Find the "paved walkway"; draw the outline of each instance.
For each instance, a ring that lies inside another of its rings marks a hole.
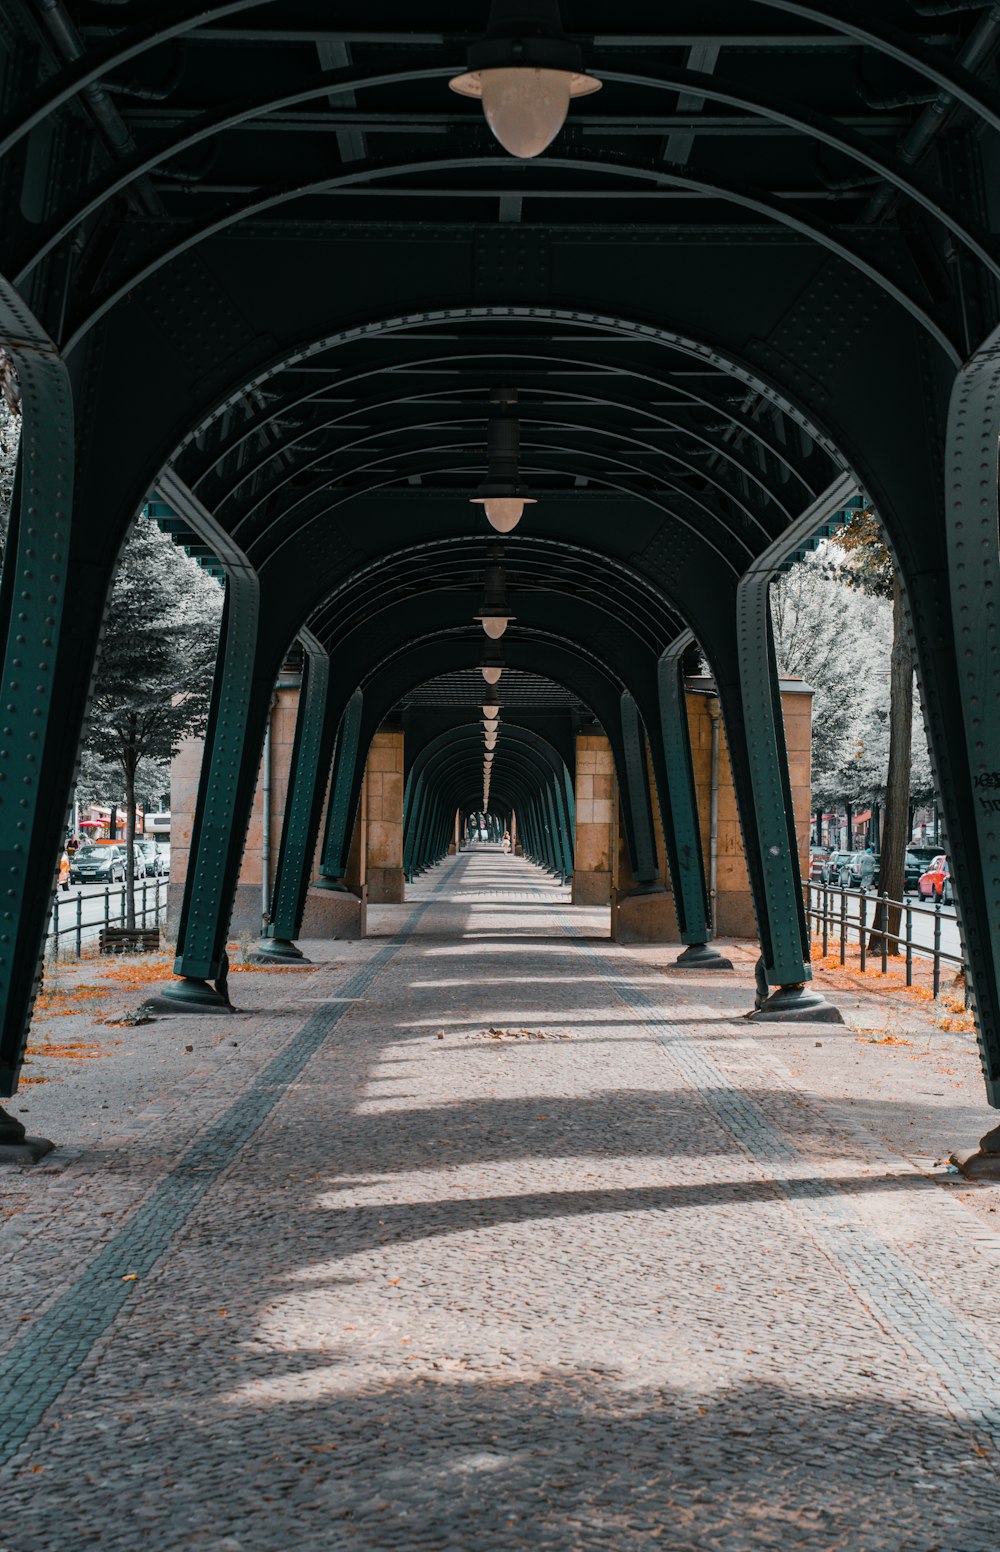
[[[791,1084],[763,1034],[719,1012],[723,990],[602,941],[602,914],[572,911],[560,890],[526,863],[479,851],[426,874],[407,906],[372,914],[377,937],[310,973],[255,979],[260,1009],[212,1030],[213,1056],[135,1116],[130,1126],[17,1178],[17,1210],[0,1233],[5,1292],[0,1312],[2,1548],[14,1552],[204,1548],[216,1552],[336,1552],[350,1548],[484,1552],[833,1548],[865,1552],[995,1552],[1000,1514],[1000,1237],[914,1165]],[[208,1038],[192,1020],[154,1026],[171,1054]]]

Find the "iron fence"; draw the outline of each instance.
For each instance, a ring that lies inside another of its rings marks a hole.
[[[121,885],[87,893],[80,891],[73,897],[65,900],[57,890],[46,945],[46,955],[57,957],[65,951],[61,939],[70,938],[69,952],[81,958],[84,943],[96,942],[102,928],[127,925],[127,885]],[[168,878],[157,878],[136,883],[134,894],[135,908],[135,923],[137,927],[158,926],[166,915]],[[118,907],[116,914],[112,914],[112,900]]]
[[[804,884],[807,920],[816,924],[824,958],[829,954],[831,940],[839,946],[840,965],[846,965],[847,946],[853,935],[860,944],[860,970],[866,970],[872,957],[869,945],[873,937],[880,943],[874,956],[884,974],[888,972],[889,943],[897,940],[905,965],[906,986],[913,985],[913,958],[932,960],[933,996],[937,997],[940,990],[942,964],[950,964],[965,973],[964,956],[944,950],[941,945],[943,919],[941,899],[931,905],[915,904],[907,900],[893,901],[884,893],[845,889],[811,881]],[[930,943],[915,941],[913,934],[914,918],[929,917],[933,923]],[[901,912],[899,933],[889,933],[887,929],[888,911],[895,906]]]

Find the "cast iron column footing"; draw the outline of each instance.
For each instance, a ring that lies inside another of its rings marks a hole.
[[[680,968],[714,971],[733,970],[732,962],[707,943],[692,943],[685,948],[675,962],[675,967]]]
[[[821,1023],[842,1025],[844,1021],[840,1012],[835,1006],[827,1002],[820,992],[807,985],[778,986],[763,1002],[761,1006],[746,1015],[747,1021]]]
[[[23,1124],[0,1107],[0,1165],[25,1165],[35,1163],[53,1149],[54,1144],[47,1139],[27,1136]]]
[[[186,978],[166,984],[160,992],[147,1000],[139,1010],[154,1017],[211,1014],[232,1014],[235,1010],[227,998],[205,980],[197,978]]]
[[[339,892],[350,892],[347,886],[342,879],[324,876],[320,876],[314,880],[310,887]]]
[[[247,955],[248,962],[260,964],[275,963],[308,966],[312,963],[292,941],[280,938],[262,937],[254,950]]]
[[[1000,1126],[997,1126],[981,1138],[978,1149],[954,1153],[949,1158],[969,1179],[1000,1180]]]

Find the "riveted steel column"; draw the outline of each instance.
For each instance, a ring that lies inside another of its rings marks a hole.
[[[228,1007],[225,942],[252,807],[265,728],[273,692],[274,666],[263,666],[259,658],[260,589],[257,575],[248,569],[227,576],[225,607],[186,879],[178,929],[178,949],[174,969],[185,980],[166,986],[148,1005],[154,1012],[221,1011]],[[214,992],[206,983],[217,981]]]
[[[621,695],[620,707],[624,760],[626,837],[630,845],[632,873],[637,884],[649,888],[660,885],[651,807],[644,732],[636,703],[630,693],[626,692]]]
[[[411,882],[414,870],[415,846],[424,799],[425,776],[422,770],[414,780],[412,773],[404,799],[404,839],[403,858],[404,878]]]
[[[293,941],[300,929],[311,875],[313,854],[324,794],[324,779],[329,768],[333,740],[332,709],[330,704],[331,668],[328,653],[309,631],[299,635],[305,652],[305,669],[297,716],[289,783],[272,902],[271,920],[254,957],[269,961],[306,962]]]
[[[707,892],[682,661],[694,638],[686,631],[667,648],[658,661],[658,691],[662,760],[667,800],[663,816],[665,839],[682,942],[696,947],[710,942],[713,935]],[[731,968],[731,964],[714,951],[681,955],[678,962],[708,968]]]
[[[342,880],[346,870],[360,786],[358,777],[359,745],[363,708],[363,693],[359,688],[352,695],[343,713],[337,738],[324,844],[317,883],[319,887],[343,889]]]
[[[831,513],[843,509],[856,488],[849,474],[838,478],[757,561],[737,587],[736,625],[740,709],[735,713],[734,699],[718,665],[719,685],[734,776],[738,769],[747,773],[752,801],[752,824],[740,804],[746,849],[756,844],[758,865],[754,896],[762,949],[761,975],[778,990],[770,997],[758,996],[759,1007],[750,1017],[767,1021],[796,1020],[843,1023],[840,1013],[817,992],[802,990],[811,977],[809,940],[802,892],[770,608],[770,586],[777,568],[798,543],[814,535]]]
[[[945,475],[945,505],[951,605],[967,767],[950,741],[939,735],[935,754],[948,807],[948,847],[989,1104],[1000,1108],[1000,554],[998,550],[998,438],[1000,434],[1000,337],[996,337],[955,380],[949,411]],[[991,1133],[992,1152],[1000,1152],[1000,1136]],[[947,650],[943,642],[934,640],[932,651]],[[934,620],[934,636],[941,637],[940,623]]]
[[[769,952],[763,965],[769,985],[799,985],[811,979],[807,936],[790,793],[780,699],[775,662],[769,598],[771,575],[754,572],[741,581],[738,598],[739,671],[743,713],[770,933]]]
[[[0,603],[4,643],[0,718],[0,1095],[15,1093],[44,945],[79,736],[117,545],[109,544],[110,556],[79,556],[81,573],[73,578],[71,608],[68,597],[73,505],[74,421],[71,389],[63,362],[44,336],[19,317],[21,338],[15,352],[22,390],[22,426],[19,472],[4,559]],[[21,1123],[0,1113],[5,1140],[34,1159],[49,1150],[49,1143],[25,1141]]]

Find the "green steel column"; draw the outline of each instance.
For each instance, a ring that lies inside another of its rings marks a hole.
[[[947,653],[954,640],[964,740],[949,740],[943,729],[936,729],[935,771],[949,810],[949,853],[957,907],[967,961],[987,1096],[991,1105],[1000,1108],[1000,750],[1000,553],[998,547],[997,447],[1000,436],[1000,330],[956,378],[951,395],[945,465],[945,509],[952,621],[950,632],[942,629],[937,587],[924,585],[920,601],[924,628],[915,634],[925,654]],[[927,692],[931,672],[925,666],[921,686],[931,721],[943,722]],[[999,1127],[982,1139],[983,1153],[1000,1153]]]
[[[257,656],[260,590],[257,575],[247,570],[227,575],[226,596],[214,686],[178,933],[178,949],[174,969],[184,980],[168,984],[147,1004],[153,1012],[227,1011],[225,942],[255,790],[262,745],[273,692],[274,668],[263,668]],[[214,991],[207,983],[217,981]]]
[[[634,851],[632,862],[633,877],[644,893],[663,888],[659,875],[651,807],[644,732],[635,701],[627,691],[621,695],[620,709],[624,755],[625,776],[624,807],[627,812],[626,834]]]
[[[707,946],[713,938],[692,757],[682,659],[695,638],[686,631],[667,648],[658,661],[658,694],[664,771],[667,789],[663,817],[664,833],[682,942],[689,946],[678,958],[677,963],[693,968],[732,969],[731,962]]]
[[[404,798],[404,834],[403,861],[404,877],[408,883],[413,879],[415,848],[424,802],[426,779],[422,770],[415,780],[411,777],[407,792]]]
[[[346,870],[355,814],[354,792],[361,789],[356,780],[363,706],[363,692],[359,689],[353,693],[343,713],[337,738],[325,836],[317,886],[338,890],[346,889],[342,882]]]
[[[844,1022],[838,1011],[806,983],[810,981],[809,938],[805,916],[774,647],[769,593],[775,571],[795,546],[814,535],[831,514],[844,508],[855,487],[851,476],[839,476],[742,578],[737,588],[736,627],[741,719],[733,720],[731,697],[723,700],[727,737],[734,769],[737,764],[735,745],[740,744],[739,763],[748,769],[754,824],[743,831],[748,848],[756,839],[762,900],[754,902],[766,917],[766,929],[761,928],[763,979],[778,990],[765,998],[761,992],[753,1019],[768,1021]]]
[[[59,356],[22,308],[14,349],[23,394],[20,462],[0,589],[3,634],[2,697],[0,736],[0,1095],[15,1093],[48,924],[76,754],[105,603],[114,567],[114,554],[78,557],[82,575],[70,577],[74,460],[74,416],[70,383]],[[30,1162],[51,1147],[42,1140],[25,1140],[22,1123],[0,1111],[0,1140]]]
[[[315,841],[324,795],[324,779],[329,768],[332,741],[331,668],[328,653],[309,631],[299,634],[305,653],[305,666],[297,716],[289,782],[272,901],[271,920],[252,958],[263,961],[306,962],[294,942],[300,929],[311,874]]]

